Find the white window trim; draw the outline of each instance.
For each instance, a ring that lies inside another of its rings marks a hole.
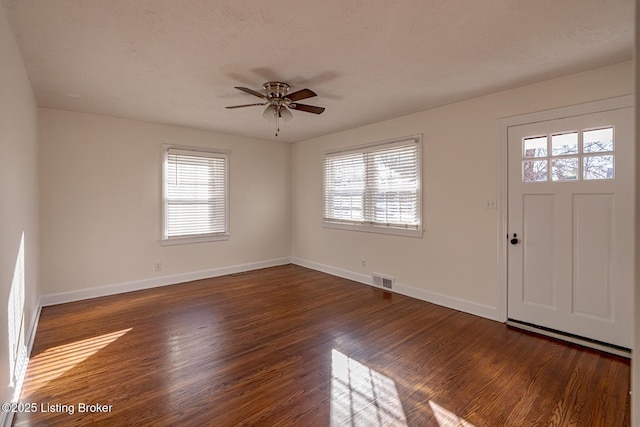
[[[226,150],[168,144],[162,144],[162,206],[161,237],[160,242],[162,246],[166,246],[228,240],[230,237],[230,228],[229,205],[230,196],[229,189],[230,151]],[[219,155],[226,158],[225,183],[226,181],[225,226],[226,232],[212,235],[177,237],[167,237],[167,208],[168,204],[167,193],[167,175],[168,155],[169,149],[174,149],[199,153],[209,153]]]
[[[394,227],[375,226],[368,224],[353,224],[335,223],[323,221],[323,226],[326,228],[355,231],[402,236],[421,238],[423,235],[424,229],[413,230]]]
[[[374,225],[366,223],[358,223],[350,224],[342,222],[333,222],[324,219],[324,201],[325,187],[324,170],[322,173],[322,183],[321,202],[322,210],[321,221],[324,228],[383,234],[402,236],[417,238],[423,238],[424,226],[422,211],[423,187],[422,164],[422,134],[417,134],[349,147],[343,149],[323,151],[323,161],[328,156],[345,153],[354,152],[372,151],[386,146],[399,145],[409,140],[415,140],[417,147],[418,183],[417,214],[419,221],[418,229],[407,229],[400,227],[378,225]]]

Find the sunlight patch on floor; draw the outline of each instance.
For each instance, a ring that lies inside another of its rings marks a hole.
[[[333,348],[332,353],[332,370],[330,416],[330,423],[331,427],[354,426],[378,427],[387,426],[407,427],[407,420],[394,381],[388,377],[345,355]]]
[[[455,414],[449,411],[437,404],[430,400],[429,403],[433,412],[439,427],[475,427],[474,425],[463,419],[459,417]]]
[[[99,351],[129,332],[133,328],[129,328],[98,336],[51,348],[40,354],[32,358],[29,363],[29,389],[24,391],[23,398],[27,397],[30,393],[39,389],[45,386],[50,382],[61,376]]]

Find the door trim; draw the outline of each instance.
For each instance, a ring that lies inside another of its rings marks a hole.
[[[497,312],[498,320],[504,323],[507,321],[507,265],[508,205],[508,157],[507,153],[508,143],[508,131],[510,127],[594,113],[620,109],[634,106],[634,98],[632,94],[623,96],[530,113],[526,114],[506,117],[498,120],[497,124],[498,138],[498,162],[497,179],[498,221],[497,232],[498,267]]]

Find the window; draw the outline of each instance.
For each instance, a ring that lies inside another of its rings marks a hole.
[[[421,176],[421,136],[417,135],[400,139],[353,149],[326,153],[324,157],[323,174],[324,191],[324,207],[323,224],[328,227],[422,237],[420,180]]]
[[[602,180],[614,178],[614,131],[613,127],[602,128],[578,131],[570,131],[556,134],[527,137],[523,139],[523,153],[522,170],[523,182],[539,182],[556,181]],[[552,145],[549,151],[549,141]]]
[[[164,146],[164,186],[163,191],[164,213],[162,244],[188,243],[227,239],[229,235],[228,228],[228,153],[186,147]]]

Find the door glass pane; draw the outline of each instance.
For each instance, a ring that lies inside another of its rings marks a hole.
[[[613,151],[614,149],[613,132],[613,128],[608,128],[586,131],[583,132],[583,153],[591,153]]]
[[[572,154],[578,154],[578,132],[572,132],[568,133],[552,135],[552,156],[558,156]]]
[[[578,166],[579,162],[577,157],[573,157],[569,158],[564,158],[552,159],[552,181],[559,181],[578,180]]]
[[[548,160],[529,160],[522,162],[523,180],[525,182],[536,182],[547,181],[548,167]]]
[[[547,136],[540,137],[535,137],[525,138],[523,141],[523,158],[530,158],[543,157],[547,156]]]
[[[614,155],[605,155],[603,156],[585,156],[583,159],[583,177],[585,180],[604,179],[610,179],[614,178]]]

